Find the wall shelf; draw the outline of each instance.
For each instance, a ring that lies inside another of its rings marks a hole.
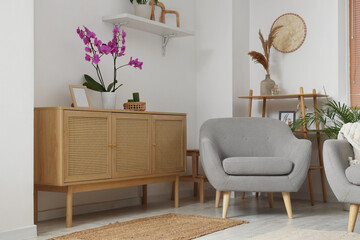
[[[163,55],[165,55],[166,46],[170,38],[192,36],[195,32],[171,26],[158,22],[133,15],[126,13],[122,14],[113,15],[109,16],[105,16],[102,18],[103,22],[111,23],[120,26],[124,26],[138,30],[150,33],[161,36],[162,38]]]

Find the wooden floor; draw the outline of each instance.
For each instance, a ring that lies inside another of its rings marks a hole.
[[[294,218],[292,220],[288,219],[284,205],[281,198],[275,198],[274,204],[274,208],[269,209],[267,198],[263,198],[247,197],[244,201],[239,197],[231,200],[228,213],[228,217],[236,219],[246,220],[251,223],[245,224],[218,232],[197,239],[205,240],[234,239],[247,239],[262,234],[280,229],[285,227],[329,231],[347,231],[348,212],[344,211],[341,203],[317,203],[312,208],[309,201],[296,200],[292,202]],[[33,240],[47,239],[51,237],[67,234],[72,232],[101,226],[118,221],[120,222],[145,217],[170,213],[193,214],[216,217],[221,217],[222,213],[221,204],[219,209],[214,208],[214,198],[205,199],[205,203],[199,203],[197,199],[190,198],[180,200],[180,208],[174,209],[172,200],[156,203],[150,203],[146,206],[139,206],[119,209],[75,216],[73,220],[73,228],[66,229],[64,218],[45,221],[38,223],[38,237]],[[360,219],[354,232],[360,233]]]

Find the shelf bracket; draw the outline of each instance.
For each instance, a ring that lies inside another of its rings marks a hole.
[[[168,42],[170,39],[171,38],[175,37],[175,34],[170,34],[168,35],[163,35],[162,38],[163,38],[162,43],[162,53],[164,57],[166,54],[166,49]]]
[[[125,28],[128,24],[128,22],[117,22],[119,23],[114,23],[114,26],[118,26],[120,30],[124,25]]]

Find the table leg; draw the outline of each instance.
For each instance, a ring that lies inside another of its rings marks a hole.
[[[73,187],[69,186],[67,191],[67,195],[66,212],[66,227],[68,228],[72,227],[72,213],[73,197],[73,193],[72,188]]]
[[[193,188],[194,193],[194,197],[196,197],[198,194],[198,183],[196,182],[194,182],[194,190]]]
[[[200,202],[203,203],[204,203],[204,179],[201,179],[199,186],[200,185],[199,189],[200,187]]]
[[[262,113],[262,117],[265,118],[266,114],[266,98],[263,98],[263,104]]]
[[[308,171],[309,190],[310,194],[311,205],[313,206],[315,205],[314,196],[313,190],[312,179],[312,174],[310,168]]]
[[[147,203],[147,185],[142,185],[142,205],[146,205]]]
[[[241,198],[244,199],[245,199],[245,192],[242,192],[241,194]]]
[[[322,168],[320,170],[321,176],[321,180],[323,197],[323,201],[326,202],[327,202],[327,197],[325,181],[325,174],[323,166],[323,160],[322,149],[321,140],[320,136],[317,136],[318,155],[319,160],[319,164]],[[316,110],[317,108],[317,104],[316,89],[313,89],[313,95],[314,93],[313,101],[315,113],[316,121],[316,129],[319,130],[320,128],[319,120],[318,119],[318,115]],[[319,133],[318,131],[317,134]]]
[[[253,90],[250,90],[249,93],[250,98],[249,99],[248,115],[248,117],[251,117],[252,111],[252,98],[251,98],[253,95]]]
[[[174,200],[175,190],[175,182],[172,182],[172,187],[171,200]]]
[[[174,196],[174,202],[175,208],[179,208],[179,176],[177,175],[175,179]]]

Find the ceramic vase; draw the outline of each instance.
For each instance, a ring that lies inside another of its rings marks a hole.
[[[260,95],[271,95],[271,91],[274,87],[275,86],[275,82],[270,78],[270,74],[267,74],[265,80],[261,81],[260,91]]]
[[[148,4],[137,4],[135,1],[134,5],[135,11],[135,15],[143,18],[150,19],[151,17],[152,7]]]
[[[103,108],[106,109],[115,109],[116,107],[116,92],[103,92],[101,93]]]

